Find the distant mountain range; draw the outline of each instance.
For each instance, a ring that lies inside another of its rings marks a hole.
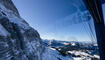
[[[54,47],[59,46],[57,47],[68,45],[73,45],[71,46],[75,45],[86,46],[84,45],[88,46],[92,45],[93,46],[97,46],[97,43],[84,42],[80,42],[72,41],[66,41],[54,40],[55,39],[51,40],[44,39],[42,40],[44,45],[46,46],[50,46]]]

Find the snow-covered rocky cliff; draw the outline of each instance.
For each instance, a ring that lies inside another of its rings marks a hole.
[[[42,46],[42,42],[40,37],[37,31],[33,29],[33,28],[29,26],[27,22],[25,22],[25,20],[21,18],[17,10],[11,0],[0,0],[0,60],[41,60],[41,57],[44,50],[44,47]]]
[[[56,60],[71,60],[71,58],[61,56],[58,52],[45,47],[42,45],[42,41],[39,34],[36,30],[29,26],[29,25],[25,20],[21,18],[18,12],[18,11],[14,5],[11,0],[0,0],[0,60],[53,60],[51,59]]]

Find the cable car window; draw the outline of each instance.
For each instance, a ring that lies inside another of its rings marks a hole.
[[[52,49],[48,53],[52,54],[52,56],[57,58],[59,60],[65,60],[69,59],[80,60],[100,60],[99,49],[98,45],[99,43],[101,47],[102,40],[103,40],[98,38],[103,37],[104,37],[105,34],[103,34],[104,28],[101,27],[103,27],[102,20],[101,12],[102,12],[99,5],[100,3],[96,2],[99,0],[29,0],[13,0],[13,1],[17,7],[20,12],[20,14],[22,17],[26,19],[26,20],[33,28],[37,30],[40,35],[40,36],[42,40],[43,45],[49,49]],[[105,7],[104,9],[105,5],[104,3],[103,8],[103,15],[104,13],[105,14]],[[20,3],[23,2],[25,3]],[[57,53],[54,52],[56,51]],[[105,19],[105,15],[104,16]],[[50,60],[49,58],[48,60]],[[104,41],[104,38],[103,39]],[[100,42],[101,40],[101,43]]]

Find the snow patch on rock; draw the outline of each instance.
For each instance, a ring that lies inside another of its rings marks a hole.
[[[0,23],[0,36],[8,36],[9,34],[8,30],[7,32],[6,30]]]

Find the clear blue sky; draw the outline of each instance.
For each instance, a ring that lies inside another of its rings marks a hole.
[[[83,23],[73,24],[75,23],[71,21],[79,20],[72,14],[76,14],[78,11],[82,12],[86,10],[82,2],[81,1],[83,0],[13,0],[14,3],[18,9],[20,14],[30,25],[31,26],[38,31],[41,37],[41,38],[46,39],[53,39],[62,40],[66,40],[71,41],[69,40],[84,41],[89,41],[91,40],[89,34],[87,34],[86,30],[84,28]],[[87,24],[85,27],[87,30],[88,32],[88,29]],[[85,22],[84,23],[85,25]]]

